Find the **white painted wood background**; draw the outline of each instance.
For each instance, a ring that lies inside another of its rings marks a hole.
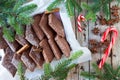
[[[110,26],[105,26],[99,25],[95,26],[95,23],[91,22],[92,21],[87,21],[87,24],[86,31],[82,32],[83,33],[78,32],[76,20],[78,15],[79,15],[79,13],[75,13],[75,16],[72,20],[73,28],[77,39],[81,45],[82,46],[90,47],[89,46],[88,40],[92,38],[91,36],[95,36],[91,33],[91,29],[93,29],[95,27],[100,26],[98,27],[102,30],[100,31],[104,30],[106,30],[104,29]],[[92,60],[84,63],[80,64],[73,69],[72,69],[68,75],[68,78],[65,80],[86,80],[88,79],[84,79],[81,75],[80,77],[80,72],[84,70],[87,71],[91,72],[92,71],[92,67],[91,64],[94,63],[99,59],[101,59],[101,58],[103,54],[102,52],[101,54],[101,50],[99,53],[93,54],[92,55]],[[119,35],[113,48],[112,49],[111,54],[112,56],[108,58],[106,62],[109,63],[115,68],[119,65],[120,65],[120,36]],[[120,22],[114,25],[117,29],[119,33],[120,34]],[[90,4],[89,0],[77,0],[80,5],[82,1],[83,2],[87,2],[90,6]],[[86,40],[84,40],[84,35],[83,37],[84,32],[86,35]],[[111,4],[109,5],[111,6],[117,4],[114,2]],[[101,39],[98,37],[94,37],[97,38],[98,38],[99,41]],[[85,12],[81,13],[83,14],[87,12],[86,10]],[[85,42],[86,44],[86,45],[84,44]]]

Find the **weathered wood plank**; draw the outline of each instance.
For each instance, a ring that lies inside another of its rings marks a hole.
[[[89,31],[89,25],[86,25],[86,29],[85,27],[86,31],[80,32],[77,31],[77,39],[81,45],[81,46],[88,47],[88,40],[89,36],[88,33],[89,35],[88,29]],[[90,67],[90,62],[88,62],[90,61],[79,64],[79,80],[87,80],[81,76],[80,75],[81,71],[89,71],[90,70],[89,65]],[[85,13],[88,11],[84,11],[80,14],[85,15]],[[88,2],[88,0],[80,0],[83,2]],[[88,23],[87,21],[86,23]]]
[[[118,35],[116,42],[112,50],[113,54],[112,55],[112,63],[114,68],[117,68],[120,64],[120,22],[114,25],[117,29],[119,34]],[[118,3],[114,2],[110,5],[113,6],[111,5],[116,5]],[[120,14],[120,9],[119,11],[119,16]],[[119,6],[120,8],[120,5]]]
[[[101,38],[100,35],[100,34],[97,36],[96,36],[91,32],[93,28],[98,26],[100,28],[100,32],[101,34],[104,30],[105,32],[106,27],[107,28],[111,26],[105,26],[105,25],[103,26],[99,24],[98,25],[94,25],[96,24],[90,21],[88,21],[86,31],[85,31],[82,33],[78,32],[77,27],[77,23],[75,22],[78,15],[79,15],[77,12],[75,18],[73,21],[74,26],[73,27],[74,31],[76,35],[76,37],[79,42],[82,46],[85,46],[90,48],[90,47],[89,43],[88,43],[90,39],[97,39],[99,42]],[[91,71],[93,70],[91,64],[97,62],[97,60],[102,58],[103,54],[102,46],[98,51],[98,53],[94,54],[92,54],[92,60],[89,62],[82,63],[80,64],[69,73],[69,78],[68,76],[67,80],[86,80],[88,79],[84,79],[81,75],[80,77],[80,72],[83,71]],[[120,65],[120,53],[119,55],[120,51],[119,49],[120,47],[120,35],[118,37],[116,42],[112,50],[112,55],[110,58],[109,56],[106,62],[114,65],[112,66],[114,67],[118,67],[116,66]],[[115,26],[119,32],[119,33],[120,34],[120,27],[119,28],[120,23],[116,23],[118,24],[115,24]],[[87,34],[86,35],[86,40],[84,40],[85,38],[84,39],[83,33]],[[86,2],[90,0],[80,0],[77,2],[82,1],[82,2],[84,1]],[[108,38],[109,40],[111,36],[108,36]],[[114,4],[116,3],[112,3],[112,5]],[[87,3],[90,4],[90,2]],[[84,14],[84,13],[85,12],[81,13]]]

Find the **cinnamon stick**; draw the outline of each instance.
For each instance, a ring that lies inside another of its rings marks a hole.
[[[59,12],[61,10],[58,8],[56,8],[50,11],[46,10],[48,11],[45,11],[45,14],[51,14],[49,13]]]
[[[27,44],[25,45],[16,52],[18,54],[19,54],[23,52],[29,48],[30,46]]]

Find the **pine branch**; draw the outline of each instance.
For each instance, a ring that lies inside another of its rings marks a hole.
[[[50,4],[47,9],[49,11],[50,11],[62,4],[66,4],[65,5],[68,15],[71,16],[69,17],[74,16],[74,9],[75,7],[77,12],[81,12],[82,10],[81,6],[75,1],[71,0],[65,0],[67,1],[61,0],[56,0]]]
[[[70,0],[67,0],[65,3],[66,9],[68,13],[68,15],[73,16],[74,14],[74,6]]]
[[[101,11],[102,8],[104,14],[105,14],[107,21],[110,17],[110,15],[109,6],[108,6],[110,2],[111,4],[112,0],[91,0],[94,1],[90,4],[88,4],[84,2],[82,3],[82,7],[85,11],[86,9],[88,13],[86,15],[86,19],[88,20],[92,20],[94,23],[96,20],[96,14],[100,11]]]
[[[71,57],[60,62],[58,62],[58,63],[55,67],[55,69],[52,69],[51,65],[46,63],[44,65],[44,75],[41,76],[41,80],[50,80],[48,79],[52,78],[56,80],[63,80],[67,77],[68,73],[71,69],[77,65],[77,64],[72,63],[72,62],[80,57],[83,53],[82,51],[77,51],[71,55]]]
[[[47,9],[49,11],[53,10],[55,8],[65,0],[56,0],[50,4]]]
[[[44,72],[48,79],[51,78],[50,74],[51,74],[53,70],[52,69],[50,64],[49,63],[45,63],[47,64],[44,64]]]
[[[0,26],[4,27],[3,28],[3,34],[5,38],[9,41],[14,41],[14,37],[13,32],[20,35],[24,34],[23,33],[23,29],[22,25],[30,25],[28,24],[32,23],[32,17],[30,17],[30,15],[32,12],[36,7],[36,5],[34,4],[32,4],[24,6],[22,5],[28,1],[26,0],[1,0],[0,3],[1,4],[0,7]],[[8,28],[9,26],[9,30]],[[12,32],[10,32],[11,30]]]
[[[104,68],[100,70],[97,65],[98,64],[93,64],[93,66],[94,72],[88,73],[90,72],[81,72],[81,75],[85,77],[86,78],[94,79],[95,80],[95,79],[102,80],[119,80],[120,78],[120,76],[117,74],[120,74],[119,71],[120,73],[120,67],[119,65],[117,69],[113,69],[110,64],[105,63],[104,67],[102,67]]]
[[[105,13],[107,21],[108,20],[110,19],[110,10],[108,4],[105,4],[105,6],[104,4],[102,8],[104,13]]]
[[[74,60],[78,59],[83,53],[84,52],[79,50],[71,54],[70,58],[68,59]]]
[[[20,80],[25,80],[25,76],[24,75],[25,71],[23,69],[23,63],[21,62],[19,62],[17,72],[18,70],[18,75],[20,76]]]
[[[14,33],[11,29],[4,27],[3,28],[3,37],[7,39],[8,41],[13,42],[14,40]]]
[[[82,10],[81,6],[75,1],[71,0],[70,1],[74,8],[76,8],[78,11],[79,14]]]

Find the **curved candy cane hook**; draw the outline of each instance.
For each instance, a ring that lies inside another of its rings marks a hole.
[[[118,35],[118,32],[116,28],[112,27],[111,27],[107,29],[104,33],[101,39],[101,42],[103,42],[107,39],[106,38],[110,31],[114,32],[113,33],[111,41],[108,47],[105,52],[105,54],[104,54],[102,59],[99,64],[99,69],[101,69],[104,64],[106,60],[109,55],[110,52],[112,48],[115,43],[115,41]]]
[[[77,19],[78,29],[78,31],[82,32],[81,23],[79,22],[84,21],[85,21],[85,17],[83,15],[79,15]]]

